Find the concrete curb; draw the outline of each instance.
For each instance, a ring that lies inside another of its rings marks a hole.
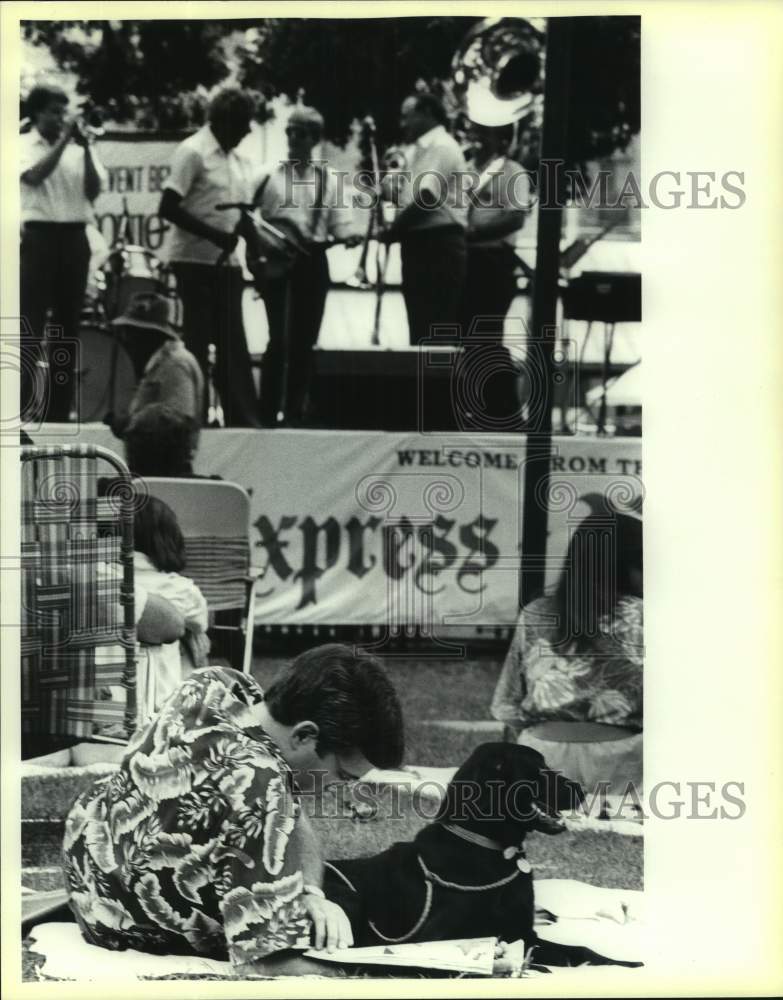
[[[488,742],[504,742],[504,724],[493,720],[427,720],[425,725],[457,732],[474,733],[481,736]]]
[[[21,767],[21,814],[23,820],[63,820],[77,796],[90,787],[96,779],[115,772],[118,768],[117,764],[97,763],[84,766],[47,767],[23,763]]]

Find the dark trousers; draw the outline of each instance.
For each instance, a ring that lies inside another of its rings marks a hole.
[[[257,425],[257,401],[242,316],[243,277],[240,267],[222,267],[206,264],[174,262],[173,267],[183,308],[184,341],[200,364],[206,380],[208,376],[208,347],[211,342],[216,345],[215,386],[219,394],[226,426],[244,427]]]
[[[329,283],[329,271],[325,251],[314,247],[308,256],[299,256],[288,277],[266,282],[264,298],[269,328],[269,341],[263,360],[261,383],[261,420],[271,427],[277,423],[277,414],[282,411],[286,422],[297,424],[303,420],[313,361],[312,351],[318,339]]]
[[[69,417],[74,399],[74,375],[78,362],[78,343],[79,325],[88,275],[90,249],[83,224],[59,223],[25,223],[20,252],[21,369],[20,376],[20,406],[23,420],[67,421]],[[49,369],[40,363],[48,359]]]
[[[466,246],[464,230],[459,226],[418,231],[407,235],[401,243],[402,288],[408,319],[410,344],[416,345],[432,338],[432,325],[454,327],[455,331],[449,338],[443,330],[438,336],[437,342],[457,342],[459,338],[458,328],[461,321],[461,302],[466,271]]]
[[[503,342],[504,321],[516,293],[516,257],[511,246],[496,247],[469,247],[467,258],[467,275],[462,306],[464,351],[459,367],[460,389],[459,396],[465,429],[502,431],[518,429],[521,424],[517,386],[517,368]]]

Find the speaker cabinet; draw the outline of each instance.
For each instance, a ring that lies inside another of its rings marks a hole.
[[[314,372],[310,390],[310,418],[312,425],[340,429],[401,431],[451,431],[459,429],[453,399],[453,376],[461,350],[457,347],[438,346],[389,351],[383,348],[359,350],[313,350]]]
[[[610,323],[621,322],[641,322],[641,275],[634,273],[612,272],[585,272],[570,281],[563,293],[564,318],[569,319]]]

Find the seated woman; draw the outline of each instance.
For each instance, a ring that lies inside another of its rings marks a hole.
[[[138,662],[138,691],[145,703],[138,705],[144,722],[150,717],[170,694],[194,669],[206,666],[209,651],[207,602],[196,584],[181,572],[185,569],[185,543],[175,514],[167,504],[151,495],[139,503],[134,516],[134,579],[149,592],[164,598],[183,615],[185,635],[177,641],[142,646]]]
[[[512,727],[519,742],[539,750],[553,769],[562,771],[590,790],[599,782],[611,782],[610,791],[621,795],[629,782],[642,786],[642,707],[643,685],[642,584],[642,518],[614,512],[609,516],[595,512],[583,520],[573,534],[555,593],[533,600],[523,609],[491,703],[492,716]]]

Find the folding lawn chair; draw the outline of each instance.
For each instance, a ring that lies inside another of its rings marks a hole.
[[[125,463],[110,450],[90,445],[23,447],[21,454],[22,535],[21,540],[21,678],[22,734],[29,747],[42,749],[66,738],[128,738],[136,726],[136,633],[134,611],[133,555],[134,485]],[[115,483],[108,496],[99,499],[97,489],[99,466],[111,466]]]
[[[147,477],[143,481],[149,494],[167,503],[176,515],[185,540],[186,558],[185,574],[196,583],[206,599],[211,621],[215,612],[216,622],[210,630],[214,638],[229,633],[242,642],[241,655],[232,648],[230,658],[233,665],[247,673],[251,668],[255,601],[258,595],[257,586],[262,574],[250,567],[250,496],[244,489],[236,484],[217,480],[161,478]],[[225,612],[239,611],[238,624],[227,624]],[[145,488],[136,483],[140,491]]]

